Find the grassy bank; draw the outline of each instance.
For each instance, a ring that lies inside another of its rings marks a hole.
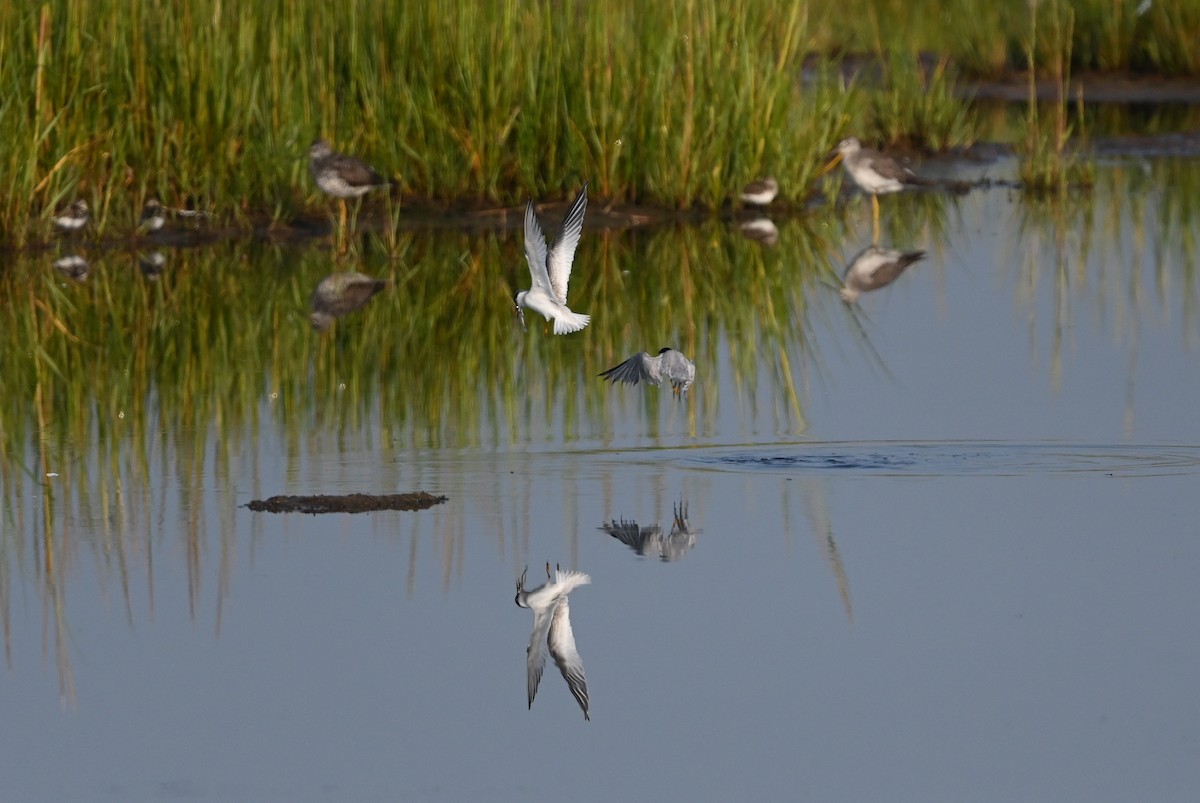
[[[0,227],[9,246],[48,237],[50,210],[75,196],[90,201],[97,231],[132,230],[141,201],[153,195],[178,208],[193,200],[226,220],[283,219],[319,204],[303,158],[309,141],[321,134],[399,178],[403,195],[516,204],[528,195],[564,197],[587,178],[598,196],[619,202],[718,207],[748,180],[769,172],[780,178],[786,201],[804,198],[828,148],[845,133],[936,149],[971,142],[978,132],[968,107],[952,93],[954,62],[983,73],[1032,58],[1046,64],[1066,53],[1086,66],[1154,66],[1171,72],[1196,72],[1191,3],[1158,0],[1145,15],[1113,22],[1096,11],[1112,4],[1081,0],[1069,45],[1040,36],[1022,3],[911,3],[819,0],[731,6],[712,0],[650,4],[619,0],[598,8],[579,3],[482,0],[447,13],[434,6],[415,8],[364,0],[327,4],[269,0],[248,5],[205,0],[185,4],[115,0],[56,0],[0,5],[0,137]],[[886,55],[882,82],[845,82],[830,69],[803,69],[806,55],[854,50]],[[931,71],[914,57],[924,49],[948,58]]]

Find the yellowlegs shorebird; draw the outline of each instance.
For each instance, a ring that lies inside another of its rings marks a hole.
[[[846,172],[860,189],[872,196],[874,235],[872,243],[877,243],[879,238],[879,208],[878,195],[902,191],[907,185],[917,185],[926,183],[895,159],[876,150],[865,148],[856,137],[848,137],[840,142],[835,149],[836,155],[825,170],[831,169],[841,159]]]
[[[515,294],[516,312],[524,329],[524,308],[543,315],[547,321],[554,320],[554,334],[565,334],[579,331],[588,325],[591,316],[571,311],[567,306],[567,293],[575,251],[581,235],[587,202],[587,182],[566,212],[560,233],[547,250],[545,238],[537,219],[532,200],[527,203],[524,220],[525,254],[533,283],[529,291],[520,291]]]
[[[325,139],[315,139],[309,148],[310,170],[319,188],[326,193],[339,199],[341,211],[340,224],[344,230],[346,222],[346,199],[360,197],[373,189],[387,186],[390,182],[363,160],[356,157],[334,152]]]
[[[856,254],[846,269],[843,276],[843,287],[839,291],[842,300],[848,304],[856,302],[862,293],[879,289],[893,282],[909,267],[926,256],[924,251],[904,251],[880,248],[873,245]]]
[[[695,380],[695,364],[680,352],[671,348],[662,348],[655,357],[645,352],[639,352],[618,365],[604,371],[598,375],[615,383],[619,381],[636,385],[640,380],[658,386],[665,379],[671,383],[673,395],[680,399]]]
[[[538,688],[545,664],[544,648],[548,647],[550,653],[582,710],[586,720],[590,720],[588,689],[582,661],[576,647],[570,620],[568,594],[578,586],[592,583],[590,576],[582,572],[562,570],[556,566],[555,576],[551,583],[549,563],[546,563],[547,583],[529,591],[525,591],[526,570],[517,581],[515,601],[519,607],[531,609],[534,618],[532,632],[527,648],[527,683],[528,705],[530,709]]]
[[[316,331],[324,331],[333,323],[334,319],[358,310],[364,307],[374,295],[387,287],[387,282],[356,272],[342,272],[332,274],[322,279],[312,294],[310,324]]]

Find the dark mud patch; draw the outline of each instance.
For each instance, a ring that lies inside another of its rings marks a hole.
[[[282,513],[295,512],[311,514],[338,513],[358,513],[389,510],[410,511],[423,510],[448,501],[448,497],[421,492],[377,495],[373,494],[317,495],[298,496],[292,495],[276,496],[263,500],[253,500],[247,504],[248,509],[258,512]]]

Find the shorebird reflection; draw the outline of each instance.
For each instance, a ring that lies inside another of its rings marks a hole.
[[[316,331],[323,331],[331,325],[335,319],[365,307],[374,295],[387,287],[387,282],[356,272],[342,272],[332,274],[322,279],[312,294],[310,324]]]

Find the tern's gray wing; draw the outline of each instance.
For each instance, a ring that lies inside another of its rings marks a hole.
[[[532,200],[527,203],[524,221],[525,253],[531,274],[532,284],[532,289],[541,289],[548,294],[553,293],[547,271],[547,250],[544,235],[539,225]]]
[[[619,381],[635,385],[640,381],[645,381],[654,385],[659,385],[658,373],[650,370],[650,364],[657,365],[659,358],[650,356],[647,352],[640,352],[618,365],[604,371],[598,375],[615,383]]]
[[[569,280],[572,268],[574,255],[581,235],[587,202],[587,183],[585,182],[578,195],[566,213],[562,228],[550,248],[548,261],[543,261],[546,265],[554,296],[559,304],[566,305]]]
[[[563,596],[555,609],[548,639],[550,653],[568,685],[572,694],[581,706],[586,720],[591,720],[588,713],[589,699],[585,674],[581,658],[577,650],[570,621],[568,598]]]
[[[533,628],[527,650],[527,682],[528,704],[530,709],[535,696],[543,673],[545,662],[545,647],[552,618],[552,605],[533,609],[534,621]]]
[[[613,520],[599,528],[611,536],[618,539],[641,556],[651,552],[658,555],[661,550],[661,528],[657,525],[649,527],[641,527],[634,521],[621,520]]]

